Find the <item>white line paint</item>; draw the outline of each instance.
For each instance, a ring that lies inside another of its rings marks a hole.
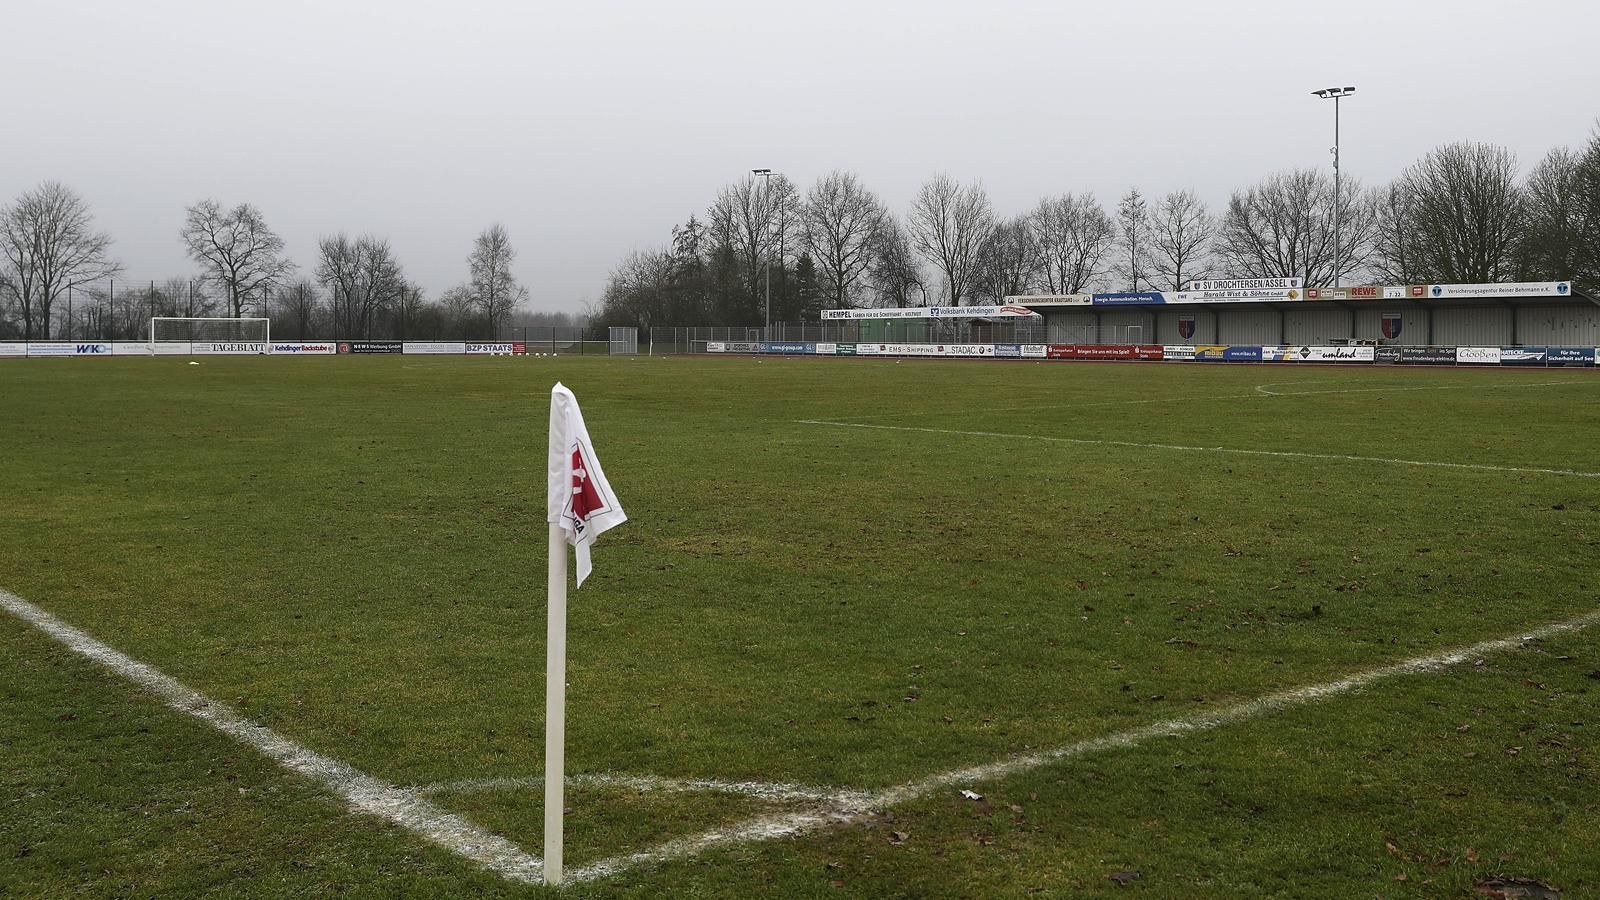
[[[1021,406],[984,407],[984,412],[1036,411],[1058,409],[1076,409],[1111,406],[1183,403],[1229,400],[1257,399],[1261,396],[1291,396],[1354,393],[1380,393],[1472,389],[1485,391],[1584,383],[1576,380],[1551,382],[1474,384],[1468,385],[1438,385],[1411,387],[1392,387],[1279,392],[1262,389],[1280,385],[1329,383],[1323,380],[1302,382],[1288,381],[1256,386],[1253,393],[1246,393],[1091,401],[1055,404],[1033,404]],[[925,411],[853,415],[857,420],[877,420],[927,415]]]
[[[4,589],[0,589],[0,606],[57,640],[69,649],[97,663],[158,697],[170,708],[201,721],[270,758],[287,769],[322,783],[355,809],[389,821],[509,879],[536,884],[542,877],[542,861],[501,837],[410,792],[376,778],[338,760],[324,756],[243,717],[150,666],[133,659]]]
[[[643,793],[657,792],[676,793],[719,793],[745,796],[766,801],[823,804],[834,807],[849,806],[862,802],[869,796],[863,792],[844,789],[769,782],[735,782],[711,779],[687,779],[603,773],[568,774],[564,782],[569,787],[616,787]],[[419,786],[409,789],[419,794],[475,793],[534,790],[543,787],[542,776],[512,776],[460,780]]]
[[[718,846],[796,836],[836,825],[858,821],[873,811],[905,803],[945,790],[991,781],[1100,752],[1130,748],[1157,738],[1182,736],[1210,730],[1337,697],[1395,677],[1433,672],[1485,656],[1516,649],[1527,643],[1600,624],[1600,609],[1562,622],[1546,625],[1509,637],[1486,641],[1459,649],[1403,661],[1332,681],[1290,690],[1208,712],[1176,718],[1051,750],[1015,756],[998,762],[952,770],[892,788],[863,795],[860,801],[826,810],[764,816],[736,825],[665,843],[651,850],[620,856],[585,866],[570,874],[570,880],[585,881],[616,875],[628,869],[689,858]]]
[[[1565,469],[1508,466],[1374,457],[1353,455],[1221,447],[1209,447],[1101,439],[1089,439],[1012,433],[859,423],[806,419],[796,420],[797,424],[962,436],[1036,441],[1087,446],[1105,446],[1185,452],[1195,452],[1296,459],[1312,459],[1374,463],[1393,465],[1504,473],[1550,475],[1589,478],[1600,477],[1600,473]]]
[[[1493,388],[1502,388],[1507,389],[1576,384],[1581,382],[1569,381],[1538,382],[1515,384],[1485,385],[1464,385],[1338,389],[1302,391],[1274,391],[1266,389],[1281,385],[1329,383],[1325,381],[1286,382],[1270,383],[1256,386],[1255,391],[1268,396],[1295,396],[1368,393],[1385,393],[1442,390],[1461,390],[1466,389],[1485,390]]]

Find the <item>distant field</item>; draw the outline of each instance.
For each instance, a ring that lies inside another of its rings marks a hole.
[[[630,522],[600,539],[594,578],[569,600],[568,772],[568,864],[574,896],[1074,896],[1131,892],[1158,897],[1462,895],[1491,874],[1536,878],[1578,896],[1600,895],[1600,589],[1600,372],[716,358],[362,358],[0,361],[0,587],[277,733],[454,812],[536,856],[540,850],[544,635],[543,447],[551,383],[573,387]],[[64,648],[19,618],[0,614],[1,895],[529,895],[543,890],[502,876],[369,815]],[[1558,624],[1535,641],[1486,645]]]

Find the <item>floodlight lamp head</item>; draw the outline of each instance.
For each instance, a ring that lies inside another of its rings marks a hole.
[[[1354,86],[1348,86],[1343,89],[1346,94],[1353,93],[1357,90]]]
[[[1322,89],[1311,92],[1312,94],[1321,98],[1326,98],[1328,95],[1328,89]]]

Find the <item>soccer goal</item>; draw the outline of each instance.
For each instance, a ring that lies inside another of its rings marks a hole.
[[[150,328],[150,342],[153,349],[156,344],[175,342],[259,343],[264,345],[270,342],[270,320],[265,318],[177,317],[152,317]]]

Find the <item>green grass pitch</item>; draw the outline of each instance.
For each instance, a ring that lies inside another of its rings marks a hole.
[[[0,586],[281,734],[398,786],[431,786],[431,800],[538,854],[544,649],[543,457],[550,385],[572,386],[630,522],[599,539],[593,580],[569,598],[568,773],[881,790],[1211,711],[1594,613],[1600,603],[1600,372],[719,358],[423,358],[17,360],[0,363]],[[571,896],[1417,896],[1461,895],[1492,874],[1539,879],[1580,897],[1600,892],[1600,626],[1179,736],[1159,737],[921,794],[799,837],[727,843],[568,886]],[[0,615],[0,893],[9,896],[285,895],[534,896],[545,889],[505,880],[402,829],[351,811],[335,796],[156,700],[10,615]],[[648,790],[600,779],[568,788],[567,865],[577,869],[792,808],[736,793]]]

